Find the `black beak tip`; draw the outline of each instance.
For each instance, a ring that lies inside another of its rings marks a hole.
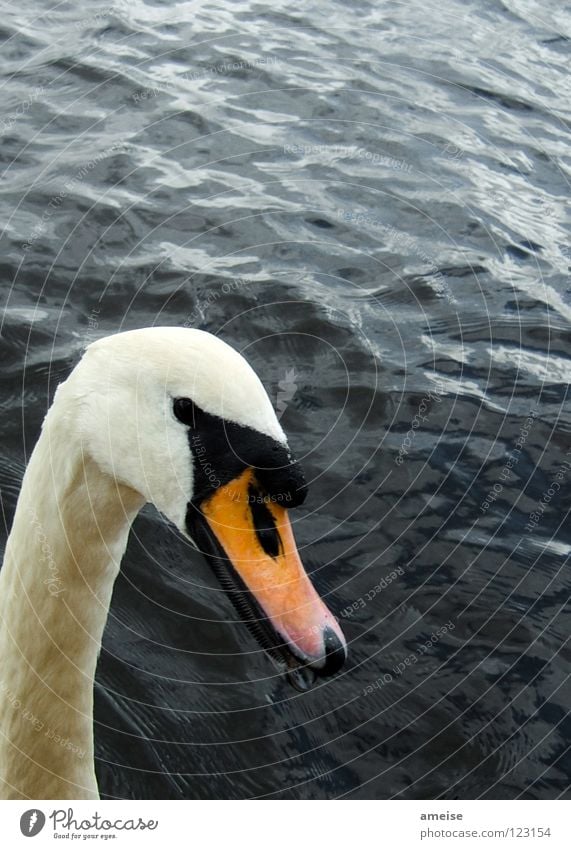
[[[347,658],[347,652],[346,647],[341,641],[335,632],[331,628],[327,627],[323,634],[326,657],[323,667],[319,669],[318,673],[320,677],[328,677],[337,673],[343,666]]]

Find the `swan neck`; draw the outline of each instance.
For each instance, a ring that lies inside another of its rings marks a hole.
[[[25,474],[0,576],[0,705],[0,796],[7,798],[98,798],[93,759],[93,687],[95,671],[114,583],[127,542],[130,525],[144,501],[141,495],[102,472],[83,450],[81,441],[64,415],[58,415],[55,403],[47,418]]]

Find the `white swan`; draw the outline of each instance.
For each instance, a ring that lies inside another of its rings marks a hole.
[[[152,328],[116,334],[92,343],[68,379],[59,386],[26,470],[0,577],[0,797],[41,799],[98,798],[93,755],[93,680],[113,587],[133,519],[144,503],[150,501],[208,556],[242,614],[270,652],[292,669],[314,670],[314,674],[333,674],[346,659],[346,643],[335,619],[316,594],[299,560],[285,508],[302,502],[306,487],[262,383],[242,356],[221,340],[203,331],[179,328]]]

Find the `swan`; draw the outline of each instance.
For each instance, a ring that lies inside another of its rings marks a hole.
[[[303,502],[307,486],[262,383],[243,356],[219,338],[196,328],[155,327],[117,333],[91,343],[68,378],[58,387],[25,472],[0,575],[0,797],[7,799],[99,799],[94,763],[93,732],[93,683],[113,587],[133,520],[145,502],[152,502],[207,558],[245,620],[271,656],[303,687],[313,677],[335,674],[346,660],[346,643],[338,623],[314,589],[298,556],[287,509]]]

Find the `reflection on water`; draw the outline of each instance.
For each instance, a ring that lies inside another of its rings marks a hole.
[[[138,518],[116,589],[96,683],[97,772],[104,795],[133,798],[356,797],[553,798],[565,795],[569,780],[569,547],[565,526],[571,470],[569,405],[571,288],[569,283],[568,152],[565,61],[570,11],[530,2],[359,3],[359,8],[249,4],[157,5],[135,2],[63,8],[26,0],[6,10],[1,27],[5,110],[0,123],[2,169],[3,399],[1,487],[6,520],[10,522],[23,470],[53,388],[68,372],[87,343],[109,331],[156,324],[196,326],[218,333],[245,353],[280,408],[281,420],[311,482],[310,498],[293,516],[303,561],[350,639],[350,662],[341,675],[301,695],[282,680],[233,615],[207,567],[150,507]]]

